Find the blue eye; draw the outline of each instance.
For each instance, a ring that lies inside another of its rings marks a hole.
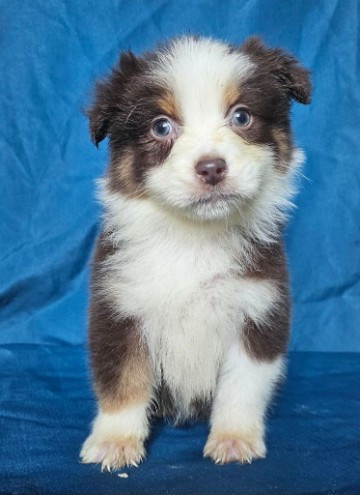
[[[173,129],[172,125],[168,119],[164,118],[161,118],[154,122],[154,123],[152,127],[152,130],[155,136],[156,137],[163,138],[168,137],[171,133]]]
[[[250,113],[246,110],[242,108],[238,108],[237,110],[236,108],[232,115],[231,120],[234,125],[238,127],[246,127],[250,124],[251,120],[251,118]]]

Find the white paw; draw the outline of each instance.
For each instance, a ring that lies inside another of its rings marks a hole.
[[[101,471],[105,470],[109,471],[121,468],[127,466],[138,466],[145,456],[145,451],[143,442],[135,437],[114,437],[108,440],[101,440],[93,435],[90,435],[85,442],[81,451],[80,456],[83,463],[101,463]]]
[[[247,436],[235,433],[222,433],[219,432],[210,434],[204,449],[204,457],[210,457],[215,463],[222,464],[232,462],[251,463],[253,459],[260,458],[265,458],[266,454],[266,448],[263,440],[261,436]]]

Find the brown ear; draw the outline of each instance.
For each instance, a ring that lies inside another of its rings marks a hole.
[[[134,74],[138,73],[141,67],[141,59],[137,58],[133,53],[129,51],[121,54],[119,61],[112,71],[108,78],[96,84],[93,104],[90,107],[85,113],[89,119],[90,134],[92,142],[97,146],[108,134],[116,115],[120,110],[124,92],[126,85]]]
[[[110,108],[103,104],[99,103],[99,88],[105,83],[98,83],[96,89],[96,94],[97,94],[95,102],[90,109],[86,110],[86,115],[88,116],[90,121],[89,125],[90,131],[90,136],[93,143],[98,147],[98,144],[107,136],[111,121],[113,117],[113,113]]]
[[[291,55],[281,49],[273,48],[267,48],[259,37],[251,37],[245,40],[240,50],[250,56],[250,58],[262,65],[266,65],[268,69],[276,78],[279,83],[288,94],[289,98],[304,104],[310,103],[311,99],[311,89],[310,72],[299,64],[299,62]]]

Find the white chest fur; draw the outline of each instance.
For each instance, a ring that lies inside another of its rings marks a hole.
[[[135,316],[140,319],[143,336],[147,343],[154,371],[155,379],[159,380],[162,374],[173,394],[179,410],[185,413],[193,398],[207,398],[214,392],[221,363],[225,352],[234,338],[238,338],[245,312],[255,318],[262,317],[274,300],[274,289],[271,283],[264,281],[260,282],[242,277],[237,257],[244,249],[238,235],[231,231],[210,231],[180,224],[176,226],[166,223],[163,216],[147,210],[141,212],[141,206],[136,211],[130,208],[127,216],[123,210],[117,218],[122,219],[115,232],[113,222],[107,227],[112,229],[114,239],[121,247],[107,263],[108,272],[103,285],[120,315]],[[136,224],[141,214],[141,227]]]

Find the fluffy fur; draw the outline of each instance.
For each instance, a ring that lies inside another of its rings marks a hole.
[[[178,421],[210,413],[211,432],[203,454],[220,463],[233,461],[246,462],[265,456],[264,417],[273,389],[281,375],[288,337],[289,307],[286,264],[281,239],[281,233],[294,190],[294,179],[303,154],[293,146],[289,120],[290,99],[308,104],[310,97],[309,74],[289,55],[278,49],[267,49],[257,38],[250,38],[240,48],[207,39],[183,37],[139,58],[130,53],[124,54],[108,79],[98,84],[93,106],[89,110],[91,136],[96,145],[108,135],[110,148],[110,162],[106,177],[99,182],[99,193],[104,209],[103,231],[99,239],[93,265],[89,337],[95,388],[99,401],[99,413],[81,453],[84,462],[100,462],[109,469],[137,463],[144,457],[149,417],[157,413]],[[196,165],[203,160],[210,162],[220,157],[227,167],[218,184],[210,184],[197,171]],[[155,134],[154,124],[160,117],[170,123],[171,133],[166,137]],[[247,111],[251,119],[248,125],[238,125],[233,116],[238,108]]]

